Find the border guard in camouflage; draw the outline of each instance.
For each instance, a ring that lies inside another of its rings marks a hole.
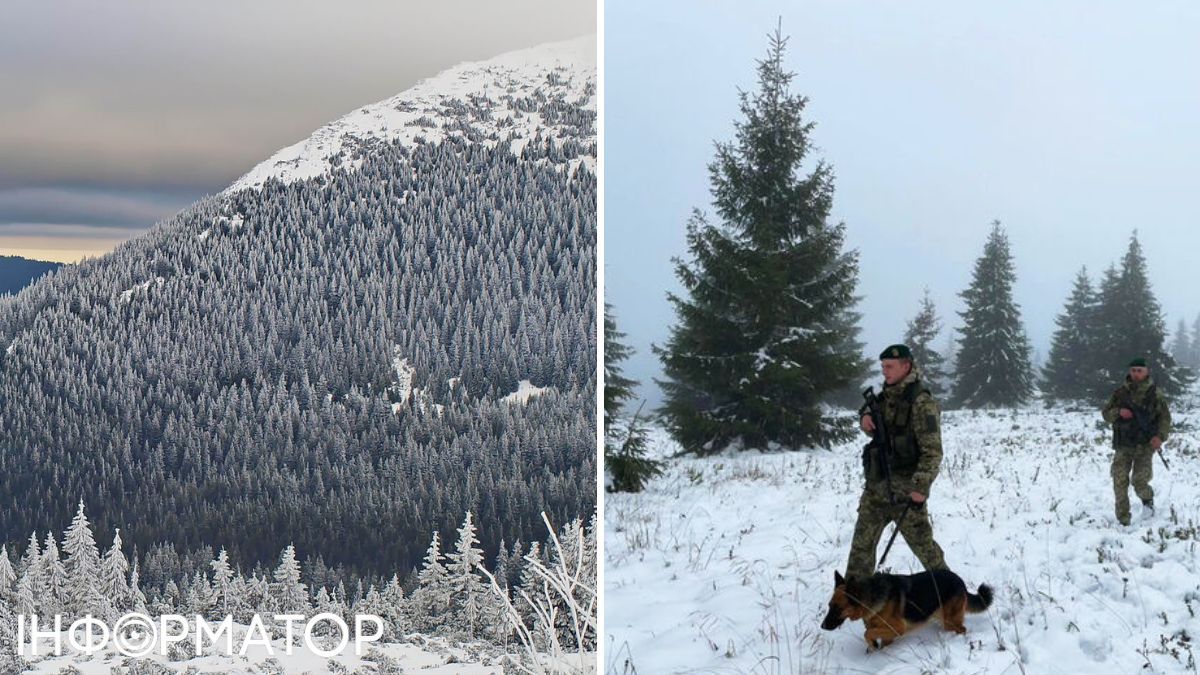
[[[1115,508],[1117,520],[1123,525],[1129,525],[1131,516],[1128,492],[1131,482],[1147,513],[1154,513],[1154,492],[1150,483],[1153,476],[1153,455],[1167,439],[1171,429],[1171,418],[1166,399],[1158,391],[1144,358],[1136,358],[1129,363],[1129,370],[1124,383],[1114,391],[1101,412],[1105,421],[1113,425],[1113,441],[1114,453],[1111,470],[1115,495]]]
[[[900,344],[890,346],[881,353],[880,358],[885,384],[882,392],[875,398],[880,415],[876,417],[870,413],[871,399],[860,412],[861,429],[875,438],[864,451],[863,462],[866,482],[861,498],[846,573],[847,578],[867,579],[875,572],[877,547],[886,525],[894,521],[910,548],[927,570],[947,569],[942,549],[934,539],[926,505],[931,486],[937,475],[942,458],[939,407],[920,377],[909,347]],[[882,417],[883,432],[879,434],[875,420]]]

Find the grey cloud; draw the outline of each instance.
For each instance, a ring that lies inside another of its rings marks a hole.
[[[452,64],[595,31],[595,2],[518,0],[508,2],[402,3],[381,0],[335,3],[288,0],[259,0],[253,3],[214,3],[203,0],[169,2],[58,0],[6,4],[0,38],[0,189],[69,184],[112,187],[147,186],[217,192],[278,149],[302,139],[319,126],[355,108],[392,95]]]
[[[21,188],[0,191],[0,225],[19,224],[33,224],[78,223],[94,231],[98,227],[145,227],[174,213],[187,204],[155,193],[137,195],[55,188]]]
[[[99,226],[86,224],[38,223],[9,223],[0,225],[0,241],[19,239],[23,241],[83,240],[87,241],[124,240],[149,229],[149,226],[133,226],[129,227],[109,226]]]

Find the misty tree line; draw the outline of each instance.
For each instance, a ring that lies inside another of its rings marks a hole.
[[[654,413],[685,452],[707,455],[729,448],[754,449],[825,447],[855,434],[856,416],[845,411],[862,403],[858,394],[875,369],[859,338],[858,254],[844,247],[846,225],[831,221],[834,188],[832,168],[811,156],[813,123],[805,116],[806,99],[789,89],[794,75],[782,65],[787,40],[777,31],[758,67],[758,88],[740,94],[742,115],[731,141],[719,142],[709,172],[716,218],[697,211],[686,225],[688,256],[675,261],[682,292],[667,294],[676,314],[667,342],[653,348],[662,363],[664,404]],[[967,287],[959,293],[964,305],[952,345],[941,341],[942,321],[928,292],[896,341],[908,343],[925,378],[944,406],[971,408],[1017,406],[1032,399],[1040,387],[1048,399],[1099,401],[1121,382],[1131,358],[1146,357],[1162,390],[1175,393],[1193,377],[1165,348],[1164,319],[1147,277],[1147,265],[1135,232],[1120,263],[1108,268],[1094,291],[1083,272],[1060,320],[1048,361],[1040,373],[1033,368],[1032,351],[1013,292],[1017,279],[1007,234],[998,221],[992,225]],[[645,431],[629,416],[633,382],[623,375],[620,364],[629,354],[614,319],[606,316],[606,466],[611,490],[636,490],[659,469],[646,455]],[[894,274],[911,279],[922,271],[896,261]]]
[[[1195,371],[1200,371],[1200,314],[1198,314],[1189,327],[1183,318],[1179,319],[1175,330],[1172,334],[1170,352],[1177,363]]]
[[[289,541],[350,583],[353,575],[409,570],[420,562],[430,530],[448,531],[466,509],[491,524],[482,548],[494,556],[502,539],[531,541],[543,510],[559,523],[594,507],[594,457],[596,177],[568,162],[596,144],[546,134],[528,143],[533,161],[452,136],[440,144],[383,144],[358,153],[359,169],[292,184],[270,181],[261,188],[205,200],[102,258],[65,268],[0,304],[0,496],[0,533],[47,531],[85,498],[100,529],[126,526],[126,544],[150,555],[166,541],[184,556],[216,541],[226,545],[230,559],[248,567],[274,558]],[[522,406],[502,401],[523,378],[549,390]],[[557,111],[558,118],[592,126],[595,113]]]
[[[249,624],[256,615],[276,638],[284,636],[285,624],[274,621],[274,615],[299,614],[309,618],[325,612],[342,617],[353,631],[356,614],[373,614],[384,620],[383,642],[396,642],[415,632],[461,642],[482,641],[500,645],[510,641],[513,628],[505,617],[502,596],[512,600],[526,626],[539,628],[544,636],[550,628],[522,598],[541,596],[540,581],[532,572],[531,562],[582,570],[581,578],[594,580],[597,560],[595,517],[586,525],[577,518],[563,525],[557,535],[558,545],[533,541],[526,551],[520,544],[502,551],[489,563],[479,544],[477,527],[470,511],[457,529],[454,546],[445,545],[435,530],[420,570],[405,583],[398,572],[376,583],[348,588],[341,582],[329,586],[307,574],[293,545],[285,547],[271,570],[261,566],[244,575],[223,548],[189,573],[160,582],[148,581],[135,561],[131,564],[124,554],[120,530],[115,531],[111,545],[102,554],[81,502],[61,542],[49,531],[42,543],[35,532],[22,552],[18,547],[0,547],[0,642],[11,646],[16,636],[17,616],[30,617],[37,614],[41,631],[53,625],[56,614],[64,627],[90,614],[112,625],[122,616],[135,612],[157,617],[169,614],[198,615],[216,624],[230,616],[236,623]],[[552,627],[565,642],[575,639],[563,624]],[[479,569],[488,567],[499,588],[499,594]],[[323,623],[317,634],[330,634],[334,627]],[[595,649],[593,635],[584,648]]]

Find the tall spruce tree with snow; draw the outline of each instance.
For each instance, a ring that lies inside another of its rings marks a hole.
[[[616,492],[640,492],[646,480],[662,473],[661,462],[647,457],[647,432],[639,410],[625,424],[616,424],[618,417],[626,404],[634,395],[633,389],[638,382],[624,376],[621,364],[631,355],[632,349],[621,341],[625,334],[618,330],[611,305],[605,304],[604,362],[605,370],[604,397],[605,449],[605,465],[609,489]]]
[[[100,555],[90,525],[86,516],[84,502],[80,500],[76,514],[65,534],[63,549],[67,557],[65,564],[69,585],[69,611],[81,617],[87,614],[100,615],[102,607],[100,589]]]
[[[977,259],[970,286],[960,293],[967,307],[959,314],[962,319],[952,400],[958,406],[973,408],[1014,406],[1028,400],[1032,389],[1031,348],[1022,324],[1019,307],[1012,296],[1016,276],[1007,236],[998,221],[994,221],[982,255]]]
[[[223,546],[216,557],[210,564],[213,574],[212,587],[215,594],[214,609],[220,616],[226,616],[230,614],[230,596],[233,577],[233,571],[229,563],[227,550]]]
[[[17,577],[16,572],[9,558],[7,547],[0,546],[0,601],[12,603],[15,597]]]
[[[1093,386],[1097,376],[1096,349],[1098,330],[1098,297],[1084,266],[1076,276],[1071,293],[1062,312],[1056,318],[1056,329],[1053,336],[1048,360],[1042,371],[1042,391],[1048,400],[1086,400],[1091,398]]]
[[[713,224],[697,212],[686,227],[691,261],[676,260],[676,274],[686,292],[668,295],[678,316],[665,345],[654,348],[664,367],[662,415],[666,426],[687,452],[710,455],[736,443],[746,448],[827,446],[849,431],[845,422],[823,410],[822,403],[864,380],[867,371],[855,313],[858,258],[855,251],[843,250],[845,227],[829,222],[835,183],[831,166],[817,160],[808,175],[800,175],[812,150],[810,135],[814,124],[803,117],[807,99],[788,90],[794,75],[783,67],[786,39],[777,31],[771,38],[767,57],[757,63],[758,87],[753,93],[740,92],[741,120],[735,122],[735,141],[717,144],[715,160],[709,166],[711,191],[719,223]]]
[[[935,342],[942,329],[942,323],[936,311],[929,289],[925,288],[918,312],[907,324],[904,340],[911,350],[916,364],[920,368],[922,377],[926,385],[935,396],[944,392],[947,384],[946,359],[935,347]]]
[[[422,567],[418,575],[418,586],[414,591],[411,599],[412,619],[415,629],[424,632],[430,632],[439,627],[447,620],[450,603],[451,588],[448,572],[443,562],[439,533],[435,531]]]
[[[308,614],[311,610],[306,587],[301,581],[301,571],[300,566],[296,558],[294,546],[290,544],[284,550],[281,555],[279,564],[274,571],[273,576],[275,583],[274,594],[277,604],[277,608],[285,612],[292,613]]]
[[[128,575],[130,571],[127,559],[121,549],[122,542],[119,527],[115,532],[112,545],[106,553],[101,565],[100,576],[100,592],[111,604],[114,609],[121,613],[125,610],[132,609],[132,600],[128,583]]]
[[[485,559],[479,544],[471,512],[467,511],[463,523],[457,532],[458,538],[454,552],[448,554],[447,570],[451,592],[450,603],[456,632],[470,639],[480,637],[484,627],[483,621],[489,614],[492,604],[492,594],[478,569]]]
[[[147,600],[144,593],[141,589],[139,567],[136,556],[131,570],[128,585],[130,606],[134,612],[145,613],[147,605]]]
[[[398,574],[394,574],[381,593],[383,604],[383,609],[380,615],[393,628],[396,640],[413,630],[409,617],[408,600],[405,596]]]
[[[48,532],[43,548],[42,563],[43,576],[40,578],[43,583],[42,588],[37,589],[41,595],[38,600],[47,615],[58,614],[69,615],[73,614],[72,604],[73,598],[71,582],[66,566],[61,558],[57,542],[52,532]]]
[[[31,568],[19,578],[17,585],[15,606],[17,613],[26,616],[37,614],[44,616],[51,616],[53,612],[44,611],[43,606],[39,599],[37,573],[37,566]]]
[[[40,562],[42,557],[42,553],[36,531],[31,534],[24,552],[18,563],[16,571],[19,576],[24,575],[29,568]]]
[[[1144,357],[1150,366],[1153,380],[1167,394],[1175,394],[1193,380],[1192,373],[1178,365],[1166,349],[1166,330],[1161,308],[1152,290],[1148,273],[1148,265],[1136,232],[1134,232],[1119,267],[1107,274],[1101,286],[1099,314],[1100,318],[1102,339],[1098,347],[1099,362],[1104,372],[1103,382],[1096,385],[1096,400],[1105,399],[1117,383],[1123,381],[1129,360],[1135,357]]]

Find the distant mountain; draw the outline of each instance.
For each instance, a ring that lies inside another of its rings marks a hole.
[[[6,256],[0,255],[0,294],[15,294],[43,275],[62,266],[62,263],[28,259],[17,256]]]
[[[386,101],[356,111],[275,155],[216,197],[203,200],[104,257],[65,268],[0,308],[0,500],[0,533],[14,543],[69,521],[82,497],[103,544],[118,526],[128,549],[157,552],[146,579],[171,576],[161,541],[199,560],[222,546],[244,567],[272,561],[292,542],[315,578],[328,568],[389,575],[418,565],[433,530],[449,533],[471,509],[490,555],[500,543],[543,539],[542,509],[558,522],[591,512],[595,505],[596,41],[591,37],[459,66]]]

